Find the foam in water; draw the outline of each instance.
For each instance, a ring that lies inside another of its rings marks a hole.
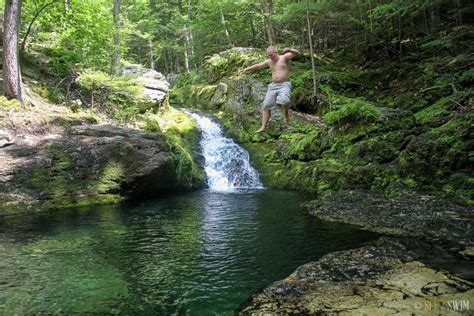
[[[263,188],[262,183],[260,182],[258,173],[250,164],[248,152],[244,149],[235,143],[232,139],[225,137],[222,129],[219,124],[213,121],[208,117],[196,113],[192,113],[183,109],[184,112],[192,117],[197,123],[202,133],[202,138],[200,143],[205,161],[205,170],[207,177],[207,182],[210,189],[218,191],[226,191],[234,189]]]

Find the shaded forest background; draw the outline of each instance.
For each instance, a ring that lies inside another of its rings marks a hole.
[[[457,55],[456,49],[467,50],[461,45],[471,33],[474,4],[467,0],[356,0],[352,1],[330,0],[296,1],[281,0],[239,1],[186,0],[172,1],[144,0],[23,0],[22,7],[19,44],[24,57],[29,56],[47,62],[49,75],[58,80],[56,86],[63,86],[82,69],[91,68],[114,74],[117,62],[139,63],[167,74],[189,72],[201,68],[207,56],[236,46],[264,48],[270,44],[277,44],[280,48],[291,46],[307,52],[309,48],[308,30],[316,53],[335,61],[350,60],[361,66],[368,62],[384,59],[405,59],[414,54],[436,56],[440,51]],[[465,68],[472,66],[472,56],[466,56]],[[441,74],[442,70],[432,68],[433,75]],[[308,12],[310,17],[310,31],[305,17]]]

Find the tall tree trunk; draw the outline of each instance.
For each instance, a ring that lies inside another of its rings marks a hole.
[[[231,39],[227,28],[225,19],[224,14],[222,9],[220,9],[221,20],[224,30],[226,37],[231,47],[235,47],[234,46]]]
[[[252,35],[252,42],[250,42],[255,44],[257,41],[256,35],[256,31],[254,25],[252,17],[250,16],[248,20],[249,21],[248,26],[249,24]]]
[[[196,62],[196,58],[194,48],[194,41],[192,31],[188,30],[188,41],[190,49],[190,51],[192,59],[192,63],[194,68],[197,68]]]
[[[306,0],[306,17],[307,19],[308,37],[310,49],[310,52],[312,67],[313,87],[312,98],[313,101],[316,101],[317,95],[317,85],[316,74],[314,56],[312,40],[312,31],[310,19],[310,15],[309,4],[308,0]]]
[[[187,41],[188,47],[190,50],[190,55],[193,62],[194,69],[195,68],[197,68],[196,64],[196,60],[194,48],[194,40],[192,32],[189,28],[187,28],[187,32],[186,37],[187,35]],[[187,3],[187,14],[188,20],[190,21],[190,25],[192,23],[191,6],[191,0],[188,0]]]
[[[262,10],[266,32],[269,44],[271,45],[275,44],[274,39],[273,24],[272,26],[271,17],[272,13],[271,10],[272,4],[267,2],[267,0],[261,0]]]
[[[4,93],[9,97],[17,99],[21,103],[23,103],[21,87],[21,77],[19,61],[19,54],[18,43],[21,9],[21,0],[6,0],[5,3],[3,31],[4,29],[3,40],[3,67]]]
[[[185,28],[185,32],[184,53],[184,64],[185,72],[188,73],[190,72],[189,65],[189,57],[188,49],[189,49],[188,45],[189,41],[187,33],[187,31]]]
[[[167,59],[167,53],[166,49],[163,49],[162,52],[163,66],[165,70],[166,74],[169,74],[170,72]]]
[[[111,69],[111,73],[114,75],[120,75],[120,28],[121,30],[120,12],[121,0],[114,0],[113,15],[114,23],[113,46],[112,60]]]
[[[180,73],[180,68],[179,64],[180,66],[179,59],[179,54],[176,53],[175,55],[176,59],[175,65],[176,67],[176,73],[180,74],[178,73]]]
[[[154,70],[155,68],[155,64],[153,52],[153,43],[151,38],[149,38],[149,44],[148,42],[149,52],[149,68]]]
[[[461,11],[462,5],[462,0],[456,0],[456,8],[457,6],[456,14],[458,25],[462,25],[463,21],[462,23],[462,15]]]
[[[400,55],[402,55],[402,48],[403,50],[402,41],[402,23],[401,16],[398,16],[398,40],[399,48],[398,46],[399,54]]]

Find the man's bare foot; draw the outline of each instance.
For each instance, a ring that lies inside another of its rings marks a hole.
[[[265,129],[266,128],[263,127],[259,128],[256,132],[256,133],[260,133],[264,131]]]
[[[286,116],[285,119],[286,123],[289,124],[291,120],[289,116]]]

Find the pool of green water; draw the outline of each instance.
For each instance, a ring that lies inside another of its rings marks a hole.
[[[87,313],[174,315],[232,315],[235,309],[253,293],[272,282],[286,277],[302,264],[313,261],[330,252],[362,246],[376,239],[379,235],[359,230],[351,226],[320,221],[310,216],[300,205],[308,196],[295,192],[272,190],[251,190],[222,193],[203,190],[125,205],[83,208],[25,217],[0,219],[0,314],[20,314]]]

